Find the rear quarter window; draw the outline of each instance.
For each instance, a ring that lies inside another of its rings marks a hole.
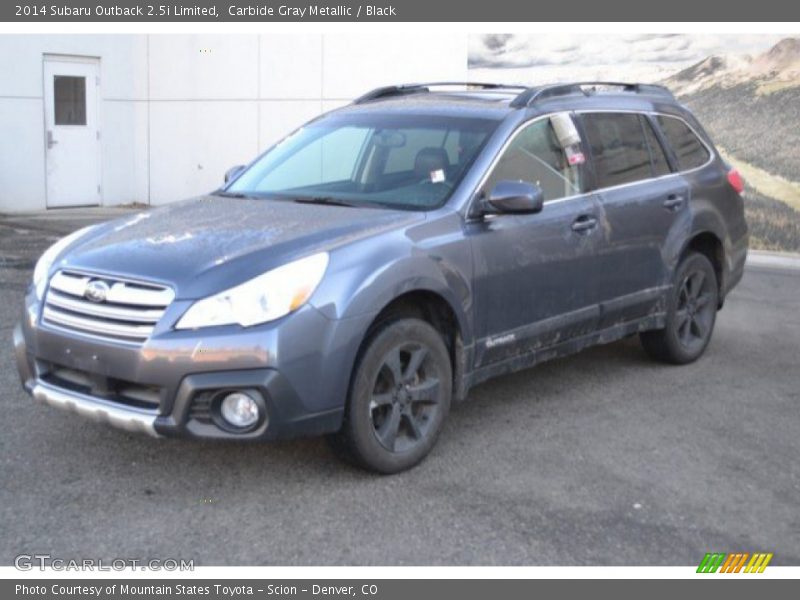
[[[710,158],[708,150],[688,125],[682,119],[660,115],[657,119],[667,141],[672,148],[678,162],[678,166],[681,171],[693,169],[704,165]]]

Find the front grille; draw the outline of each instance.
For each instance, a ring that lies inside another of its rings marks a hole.
[[[155,386],[144,385],[119,379],[107,377],[101,375],[50,363],[40,362],[40,378],[45,382],[60,388],[78,392],[83,394],[134,407],[144,409],[157,410],[161,404],[162,388]]]
[[[59,271],[52,278],[46,295],[42,318],[44,323],[70,330],[105,338],[130,342],[142,342],[150,336],[156,324],[174,298],[174,292],[169,288],[153,284],[128,281],[102,276],[96,277],[69,271]],[[100,295],[95,294],[93,301],[88,298],[92,295],[87,293],[91,283],[93,288],[101,288]]]

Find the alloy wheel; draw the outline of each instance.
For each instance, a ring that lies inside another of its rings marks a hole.
[[[711,286],[716,285],[706,275],[703,270],[697,269],[686,274],[679,288],[677,305],[674,322],[676,336],[682,346],[688,349],[692,349],[705,344],[713,326],[715,308],[713,304],[714,292]]]
[[[441,389],[440,378],[430,351],[426,346],[418,343],[406,343],[394,347],[384,358],[373,386],[369,408],[374,434],[381,445],[391,452],[404,452],[412,450],[427,439],[439,409]]]

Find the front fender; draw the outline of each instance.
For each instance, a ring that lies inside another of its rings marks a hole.
[[[443,220],[438,219],[339,249],[332,255],[330,271],[312,299],[314,306],[330,319],[346,319],[377,313],[401,295],[416,291],[432,292],[442,297],[450,306],[458,321],[464,344],[469,345],[472,339],[471,320],[467,317],[472,307],[472,288],[470,284],[472,271],[472,258],[471,247],[463,235],[458,214],[452,214]]]

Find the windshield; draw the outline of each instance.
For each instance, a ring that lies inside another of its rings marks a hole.
[[[438,116],[353,114],[329,117],[309,124],[283,140],[261,157],[225,189],[225,193],[259,197],[387,207],[411,210],[424,210],[442,206],[468,169],[489,135],[498,124],[495,120]]]

